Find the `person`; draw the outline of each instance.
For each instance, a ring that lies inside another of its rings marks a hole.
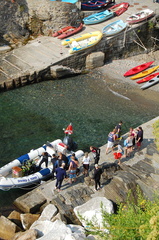
[[[100,159],[100,148],[95,147],[91,146],[90,145],[90,150],[93,154],[94,160],[95,161],[94,164],[98,164]]]
[[[95,186],[95,191],[100,190],[101,189],[101,185],[100,181],[102,172],[103,172],[101,168],[99,168],[98,164],[95,164],[94,176]],[[98,187],[99,185],[99,189]]]
[[[71,161],[70,162],[69,169],[68,169],[70,173],[69,172],[70,184],[72,184],[72,180],[74,180],[75,183],[76,181],[76,171],[79,163],[78,162],[73,155],[72,157],[71,155]]]
[[[49,154],[47,152],[43,152],[42,155],[42,159],[39,164],[39,169],[41,169],[41,166],[44,162],[47,169],[48,165],[48,160]]]
[[[53,164],[52,173],[52,177],[54,180],[55,175],[54,177],[55,171],[56,166],[55,168],[56,165],[57,158],[56,154],[53,154],[51,160],[52,166]]]
[[[130,126],[129,132],[130,134],[133,138],[133,151],[135,148],[135,142],[136,134],[135,130],[131,127]]]
[[[124,150],[122,146],[119,144],[118,143],[118,147],[117,152],[113,153],[114,154],[114,158],[118,160],[118,164],[120,165],[121,164],[121,160],[124,154]]]
[[[108,154],[108,151],[111,147],[113,151],[114,144],[116,139],[116,129],[112,129],[114,130],[112,131],[108,134],[108,141],[106,150],[106,154]]]
[[[65,154],[64,154],[61,152],[59,152],[58,155],[58,159],[64,162],[65,162],[65,169],[68,170],[68,159]]]
[[[141,147],[141,144],[143,140],[143,131],[142,127],[138,127],[137,130],[137,134],[136,138],[137,142],[136,141],[137,147],[138,152],[139,151]]]
[[[117,138],[120,138],[121,136],[121,127],[123,123],[121,120],[115,127],[116,131]]]
[[[61,166],[62,167],[58,167],[55,171],[56,173],[56,180],[55,189],[58,189],[58,192],[62,191],[61,190],[61,186],[64,179],[65,178],[67,178],[67,176],[65,168],[65,163],[63,162]]]
[[[83,165],[84,172],[83,173],[86,177],[88,175],[89,165],[91,160],[89,156],[88,157],[88,152],[85,152],[85,154],[82,161]]]
[[[126,144],[125,149],[125,155],[126,157],[130,157],[131,153],[133,150],[133,137],[130,132],[125,142],[125,146]]]

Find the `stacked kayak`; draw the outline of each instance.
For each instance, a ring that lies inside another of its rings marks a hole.
[[[107,36],[111,36],[119,33],[125,29],[126,29],[127,25],[127,23],[125,23],[121,20],[117,20],[117,21],[111,23],[104,27],[102,31],[104,35],[105,34]]]
[[[137,66],[133,68],[132,68],[125,73],[124,76],[126,77],[137,74],[138,73],[143,71],[148,68],[148,67],[154,63],[154,61],[150,61],[152,62],[148,62]]]
[[[158,83],[159,83],[159,75],[157,76],[156,77],[152,79],[147,82],[142,86],[139,88],[143,90],[148,88]]]
[[[105,10],[105,11],[93,14],[89,16],[84,18],[83,21],[85,25],[87,25],[96,24],[107,20],[108,19],[109,19],[114,16],[114,13],[108,10]]]
[[[133,80],[140,78],[141,78],[150,74],[155,71],[159,68],[159,64],[158,66],[156,66],[147,70],[143,71],[140,73],[130,78]]]
[[[137,81],[136,83],[140,84],[146,82],[159,75],[159,72],[152,74],[148,76]]]

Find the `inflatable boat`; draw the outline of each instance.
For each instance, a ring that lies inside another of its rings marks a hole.
[[[52,155],[61,152],[67,156],[69,158],[72,154],[74,152],[77,158],[79,158],[84,155],[83,151],[81,150],[76,151],[76,152],[72,151],[72,147],[67,146],[65,143],[71,143],[73,147],[74,147],[72,139],[68,136],[64,137],[65,142],[59,139],[56,140],[52,142],[48,142],[38,149],[32,150],[28,153],[24,155],[23,155],[0,168],[0,189],[3,190],[8,190],[16,188],[24,188],[32,185],[36,185],[40,184],[41,181],[51,178],[52,174],[53,164],[52,166],[51,159]],[[44,162],[39,169],[39,164],[41,161],[41,157],[44,152],[47,152],[49,157],[48,158],[48,167],[45,166]],[[29,169],[27,172],[26,169],[29,165]]]

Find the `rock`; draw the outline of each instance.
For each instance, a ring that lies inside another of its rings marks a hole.
[[[5,239],[9,240],[13,238],[16,232],[18,232],[20,230],[17,225],[5,217],[3,216],[1,216],[0,219],[0,237],[1,239]]]
[[[16,233],[12,240],[36,240],[37,238],[37,231],[34,229],[30,229],[32,230],[26,230],[28,231]]]
[[[53,222],[55,222],[53,221],[59,220],[65,223],[66,225],[67,223],[67,221],[63,214],[59,213],[50,220]]]
[[[12,221],[13,222],[22,229],[23,229],[23,228],[20,217],[20,213],[14,210],[15,211],[13,211],[9,214],[8,219]]]
[[[20,217],[22,225],[25,230],[29,229],[32,224],[39,218],[40,214],[35,214],[28,213],[24,214],[20,214]]]
[[[94,52],[90,54],[86,57],[86,67],[87,69],[91,69],[103,66],[104,64],[105,54],[102,52]]]
[[[38,219],[41,221],[46,220],[50,220],[56,215],[58,211],[56,207],[52,204],[48,204],[44,209],[42,213],[41,214],[40,218]]]
[[[84,204],[80,206],[75,207],[74,210],[74,211],[76,215],[79,219],[81,221],[82,225],[86,227],[88,224],[87,220],[94,224],[92,225],[101,228],[103,227],[102,220],[102,209],[104,209],[107,213],[111,214],[114,213],[113,203],[109,200],[104,197],[95,197]]]
[[[56,220],[55,222],[48,221],[48,220],[41,221],[37,220],[36,223],[35,221],[31,227],[31,229],[36,229],[38,232],[38,239],[41,240],[60,240],[65,239],[65,236],[72,233],[69,227],[68,227],[62,222],[60,220]]]
[[[84,239],[82,240],[86,239],[85,231],[83,227],[78,225],[73,225],[71,224],[66,226],[69,227],[71,229],[72,233],[72,234],[66,236],[65,240],[79,240],[77,239],[81,240]]]
[[[28,213],[37,213],[42,205],[46,202],[46,200],[44,196],[38,191],[29,192],[26,194],[18,198],[14,201],[14,205],[23,212]]]

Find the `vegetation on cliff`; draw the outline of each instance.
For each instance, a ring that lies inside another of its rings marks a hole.
[[[158,150],[159,150],[159,121],[156,121],[153,126],[154,128],[154,132],[156,145]]]

